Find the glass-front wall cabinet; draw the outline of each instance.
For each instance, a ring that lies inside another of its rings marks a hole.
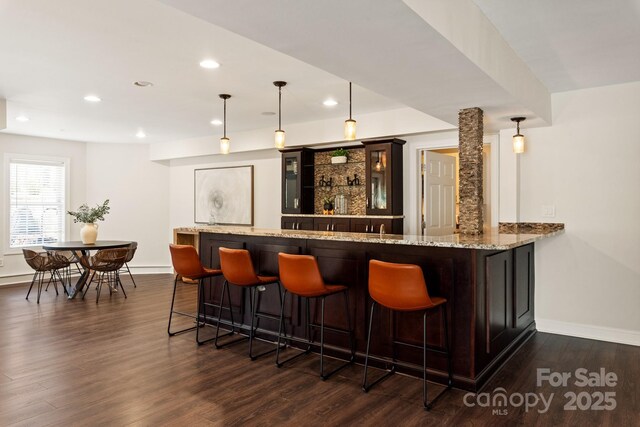
[[[299,180],[300,162],[300,157],[299,153],[292,153],[284,156],[284,175],[283,212],[291,211],[295,212],[299,209],[300,197],[300,184]]]
[[[382,148],[380,149],[371,149],[369,152],[370,183],[369,196],[368,194],[369,208],[372,210],[387,210],[388,183],[387,168],[387,161],[388,157],[386,148]]]
[[[402,147],[405,141],[398,139],[389,139],[373,141],[361,141],[365,145],[367,184],[366,215],[401,215],[403,202],[402,188]]]
[[[305,148],[294,148],[281,150],[282,154],[282,214],[309,214],[313,213],[313,201],[314,191],[313,184],[314,174],[313,151]]]

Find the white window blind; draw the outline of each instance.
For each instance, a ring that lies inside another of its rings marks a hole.
[[[65,232],[65,213],[66,166],[64,162],[58,161],[39,161],[31,160],[9,159],[9,248],[16,248],[41,245],[47,243],[64,240]]]

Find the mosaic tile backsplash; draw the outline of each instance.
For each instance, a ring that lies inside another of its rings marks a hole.
[[[323,214],[323,199],[328,197],[334,202],[336,196],[342,194],[348,199],[348,209],[346,215],[366,215],[366,193],[365,148],[347,148],[348,160],[346,164],[331,164],[331,151],[319,152],[314,153],[314,214]],[[352,182],[357,178],[359,185],[349,185],[348,180]],[[321,184],[331,181],[331,186]]]

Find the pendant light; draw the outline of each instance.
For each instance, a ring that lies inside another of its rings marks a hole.
[[[510,120],[516,122],[517,126],[517,133],[513,137],[513,152],[517,154],[523,153],[525,149],[525,140],[524,136],[520,132],[520,122],[527,119],[524,117],[514,117]]]
[[[230,150],[230,139],[226,137],[226,100],[230,98],[232,95],[224,94],[220,94],[219,96],[223,101],[224,108],[223,117],[223,136],[220,140],[220,152],[223,154],[228,154]]]
[[[356,139],[356,121],[352,119],[352,84],[353,83],[349,82],[349,119],[345,121],[344,128],[344,136],[345,140],[351,141]]]
[[[279,95],[278,96],[279,99],[278,104],[278,128],[275,132],[275,147],[278,149],[283,149],[285,146],[285,132],[281,128],[281,91],[282,87],[286,85],[287,83],[283,81],[276,81],[272,83],[278,88]]]

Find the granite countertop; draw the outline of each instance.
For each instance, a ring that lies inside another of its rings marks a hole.
[[[236,235],[243,235],[282,238],[310,239],[340,241],[407,245],[486,250],[506,250],[525,245],[541,239],[558,235],[564,233],[564,229],[544,233],[528,234],[499,233],[498,228],[492,228],[489,232],[475,236],[457,234],[441,236],[403,235],[369,233],[361,233],[295,230],[265,229],[251,227],[229,226],[218,226],[198,225],[196,226],[176,228],[175,232],[197,232]]]

